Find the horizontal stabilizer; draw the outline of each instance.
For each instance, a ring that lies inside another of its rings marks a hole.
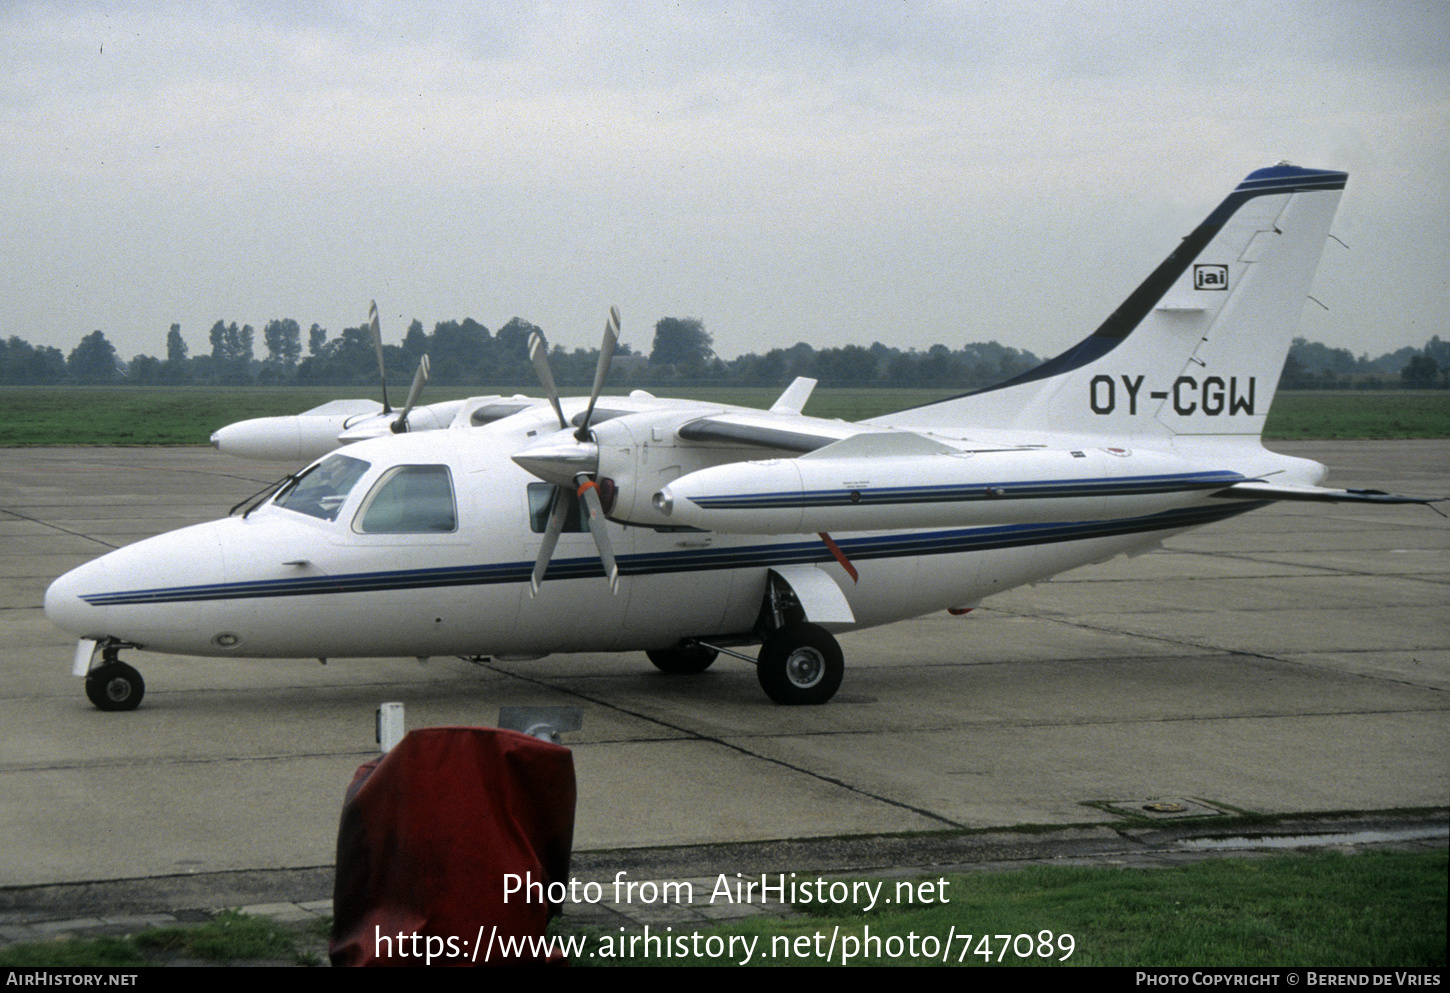
[[[1446,498],[1418,498],[1368,489],[1339,489],[1311,486],[1276,484],[1259,481],[1244,481],[1217,492],[1211,496],[1232,499],[1317,502],[1395,504],[1429,504],[1441,502]]]

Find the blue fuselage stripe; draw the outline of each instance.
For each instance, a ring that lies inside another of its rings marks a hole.
[[[1012,525],[931,531],[903,532],[838,540],[842,552],[854,561],[933,555],[957,554],[1188,528],[1223,520],[1265,505],[1263,501],[1246,502],[1170,511],[1140,517],[1109,520]],[[529,582],[533,562],[502,563],[148,589],[89,594],[81,598],[93,607],[327,595]],[[833,561],[833,555],[822,542],[814,539],[718,549],[695,549],[619,556],[618,563],[623,576],[745,568],[767,568],[776,565]],[[604,573],[598,557],[555,559],[548,567],[547,580],[603,577]]]

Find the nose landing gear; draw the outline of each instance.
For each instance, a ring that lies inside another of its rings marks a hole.
[[[88,671],[85,680],[85,692],[92,704],[102,711],[125,711],[134,710],[142,700],[145,690],[144,680],[136,669],[120,661],[118,657],[119,647],[109,646],[102,650],[102,664]]]

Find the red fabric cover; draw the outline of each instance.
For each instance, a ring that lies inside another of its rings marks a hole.
[[[515,892],[504,902],[504,874],[514,873],[543,884],[567,882],[576,794],[572,755],[567,748],[512,731],[485,728],[447,727],[414,730],[386,755],[360,767],[347,793],[339,830],[330,957],[333,965],[469,965],[481,926],[485,943],[495,925],[499,936],[542,936],[547,922],[561,907]],[[489,964],[517,964],[521,959],[503,963],[495,946]],[[480,949],[476,964],[485,963]]]

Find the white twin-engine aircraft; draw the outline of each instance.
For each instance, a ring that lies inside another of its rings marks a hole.
[[[311,441],[326,451],[349,440],[344,422],[362,413],[351,443],[315,462],[231,517],[137,542],[71,571],[51,584],[44,605],[49,619],[80,638],[74,665],[94,705],[109,711],[135,708],[145,692],[140,673],[117,658],[122,648],[205,656],[277,657],[460,656],[535,657],[558,652],[643,651],[666,673],[701,672],[722,652],[754,663],[764,692],[781,704],[819,704],[832,698],[843,678],[843,658],[833,632],[886,624],[939,610],[968,608],[989,595],[1118,555],[1152,548],[1168,536],[1282,500],[1425,502],[1376,492],[1322,489],[1323,465],[1266,451],[1258,438],[1347,175],[1281,165],[1254,172],[1091,335],[1053,360],[998,386],[855,424],[802,415],[813,381],[797,379],[768,411],[634,394],[624,398],[599,396],[617,337],[617,312],[611,311],[593,391],[587,399],[559,399],[541,340],[531,350],[546,397],[483,397],[441,406],[410,424],[421,373],[405,411],[316,412]],[[248,429],[263,449],[276,440],[254,424]],[[759,644],[758,659],[737,649]]]

